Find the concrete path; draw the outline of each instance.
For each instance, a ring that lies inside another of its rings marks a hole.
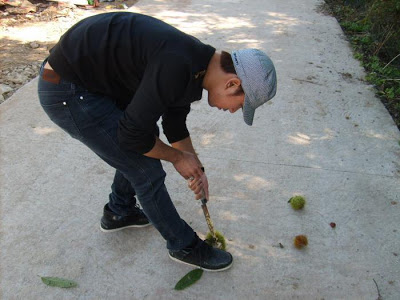
[[[209,208],[216,227],[228,240],[228,249],[235,257],[234,267],[223,273],[205,273],[199,283],[184,291],[173,291],[174,284],[191,269],[168,259],[164,241],[153,228],[106,234],[99,231],[99,220],[110,189],[113,171],[83,146],[55,127],[42,112],[36,94],[37,80],[33,80],[0,106],[1,170],[1,242],[0,247],[1,299],[378,299],[378,291],[384,299],[400,299],[400,132],[370,86],[363,81],[364,72],[352,55],[351,49],[335,19],[318,11],[319,0],[286,1],[200,0],[143,0],[130,10],[158,16],[220,49],[231,50],[244,47],[258,47],[269,53],[276,65],[279,83],[277,97],[257,111],[254,127],[245,126],[240,112],[233,115],[210,108],[204,100],[194,106],[188,122],[192,137],[209,176],[211,197]],[[166,163],[168,188],[181,215],[201,235],[208,231],[198,203],[194,201],[183,179]],[[57,276],[76,280],[80,287],[72,289],[50,288],[41,283],[39,276]],[[294,212],[286,201],[296,193],[307,197],[307,207],[301,212]],[[310,246],[301,251],[294,249],[292,241],[297,234],[307,234]],[[330,227],[331,221],[337,223],[335,230]]]

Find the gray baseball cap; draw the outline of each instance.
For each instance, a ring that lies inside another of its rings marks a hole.
[[[235,70],[238,76],[241,81],[242,87],[245,93],[245,97],[243,109],[243,114],[244,120],[247,125],[252,125],[255,112],[254,110],[275,96],[277,87],[276,71],[273,63],[269,57],[263,52],[257,49],[242,49],[233,51],[231,54]]]

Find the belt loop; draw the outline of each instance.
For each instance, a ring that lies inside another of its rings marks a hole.
[[[75,84],[71,82],[71,90],[73,95],[75,95],[76,91],[76,85]]]

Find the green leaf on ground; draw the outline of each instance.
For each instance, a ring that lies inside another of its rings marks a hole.
[[[182,290],[190,286],[196,282],[202,277],[203,271],[202,269],[195,269],[186,274],[183,278],[179,280],[177,284],[175,286],[175,290]]]
[[[55,277],[41,277],[42,282],[49,286],[59,287],[62,288],[69,288],[76,287],[77,285],[77,283],[71,280]]]

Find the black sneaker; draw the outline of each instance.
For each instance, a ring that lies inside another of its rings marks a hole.
[[[214,248],[206,243],[199,238],[197,238],[198,240],[194,247],[190,247],[177,251],[169,251],[169,255],[171,259],[191,266],[199,267],[206,271],[223,271],[229,269],[232,265],[233,261],[233,257],[230,253],[220,249]]]
[[[120,216],[111,211],[107,203],[104,207],[104,211],[103,216],[101,220],[101,224],[100,229],[104,232],[113,232],[121,230],[126,228],[137,227],[135,228],[145,227],[151,225],[150,221],[148,219],[141,209],[137,206],[137,210],[132,214],[128,216]]]

